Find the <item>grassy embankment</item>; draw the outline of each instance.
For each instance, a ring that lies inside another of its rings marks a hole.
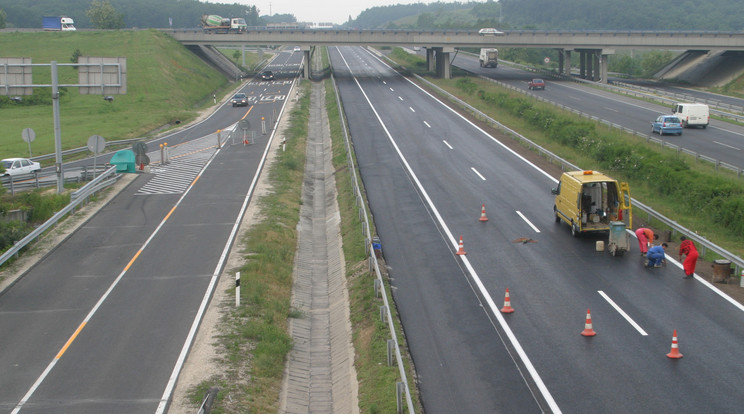
[[[108,141],[144,137],[180,122],[185,123],[195,119],[199,111],[213,104],[212,94],[223,97],[231,86],[225,78],[168,35],[155,31],[83,31],[71,33],[50,32],[38,33],[11,32],[0,35],[0,48],[3,57],[31,57],[34,64],[47,64],[52,61],[69,64],[76,51],[85,56],[112,57],[121,56],[127,58],[127,94],[114,96],[114,102],[106,102],[101,95],[80,95],[77,87],[62,88],[60,95],[60,127],[63,149],[84,147],[90,135],[100,135]],[[50,87],[34,88],[33,95],[25,96],[20,104],[13,103],[6,97],[0,97],[0,158],[28,156],[28,145],[20,138],[23,128],[32,128],[37,136],[31,147],[33,155],[54,153],[54,130]],[[78,84],[77,73],[72,66],[58,66],[59,83]],[[47,67],[33,67],[33,84],[51,84],[51,70]]]
[[[737,178],[736,174],[724,169],[716,170],[713,165],[656,145],[634,135],[628,134],[561,110],[515,91],[509,90],[494,83],[453,70],[453,79],[436,79],[425,71],[425,60],[396,48],[390,55],[394,60],[411,71],[417,73],[491,117],[506,125],[559,156],[583,168],[601,170],[620,180],[629,182],[632,195],[657,211],[740,256],[744,255],[744,245],[740,240],[744,221],[744,186],[741,178]],[[657,228],[664,228],[662,223],[652,221],[651,225]],[[719,258],[709,253],[707,260]],[[646,214],[637,211],[644,219]]]
[[[52,61],[68,65],[74,55],[109,57],[122,56],[127,58],[127,94],[115,96],[114,102],[105,102],[100,95],[80,95],[77,87],[60,87],[60,127],[63,149],[84,147],[90,135],[101,135],[108,141],[141,137],[176,125],[176,121],[189,122],[198,115],[198,111],[213,104],[212,95],[223,96],[230,85],[225,78],[170,37],[157,31],[111,31],[69,33],[50,32],[38,33],[7,32],[0,35],[0,49],[3,57],[29,57],[34,64],[48,64]],[[0,96],[0,158],[29,156],[28,144],[21,139],[21,133],[26,127],[34,130],[36,138],[30,146],[33,155],[54,153],[54,126],[50,86],[34,88],[32,95],[23,96],[20,103],[13,102],[6,96]],[[30,223],[0,223],[0,252],[32,230],[31,226],[44,221],[69,201],[69,195],[41,196],[42,190],[11,197],[0,187],[0,213],[14,209],[30,210]],[[59,84],[78,84],[77,73],[72,66],[58,66]],[[51,84],[51,71],[49,67],[33,67],[33,84]]]

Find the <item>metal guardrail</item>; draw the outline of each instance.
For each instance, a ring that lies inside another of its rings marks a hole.
[[[648,93],[636,91],[632,89],[654,91],[650,88],[645,88],[614,81],[614,85],[600,83],[565,75],[557,74],[551,71],[511,62],[500,60],[511,66],[526,71],[538,73],[548,76],[586,84],[613,92],[655,101],[667,105],[682,101],[688,101],[708,104],[711,108],[711,112],[719,117],[733,120],[739,122],[744,122],[744,116],[731,112],[724,112],[721,108],[744,113],[744,107],[727,104],[716,100],[705,99],[701,100],[690,95],[678,94],[667,94],[675,99],[657,95],[659,93]],[[532,96],[537,100],[550,104],[564,110],[637,136],[659,145],[663,148],[668,148],[691,156],[696,159],[712,163],[715,169],[724,168],[735,172],[739,178],[744,177],[744,167],[739,167],[679,146],[651,136],[574,109],[559,103],[537,96]],[[527,94],[524,90],[488,77],[481,76],[476,74],[480,78],[498,84],[502,87]],[[460,52],[474,56],[476,55],[468,52]]]
[[[17,256],[21,249],[25,247],[55,225],[68,214],[73,213],[78,206],[87,201],[89,197],[101,189],[114,183],[119,177],[116,173],[116,167],[112,166],[98,177],[80,189],[71,194],[71,200],[69,204],[18,242],[11,248],[0,256],[0,267],[12,257]]]
[[[529,95],[533,98],[604,125],[632,134],[659,145],[663,148],[668,148],[680,153],[684,153],[697,159],[711,163],[715,169],[724,168],[736,173],[739,178],[744,177],[744,167],[739,167],[714,158],[679,146],[655,137],[634,130],[577,110],[562,104],[552,101],[540,96]],[[666,104],[670,104],[678,101],[664,98],[657,95],[652,95],[637,93],[627,89],[562,75],[558,75],[550,71],[540,70],[527,66],[509,62],[510,66],[518,67],[524,70],[541,73],[556,78],[560,78],[588,84],[618,93],[654,100]],[[518,92],[528,94],[525,90],[488,77],[476,75],[480,78]],[[711,111],[722,117],[737,120],[744,120],[744,116],[712,109]]]
[[[132,139],[118,140],[106,142],[106,146],[113,146],[130,144],[147,139],[145,138],[134,138]],[[61,151],[61,155],[64,156],[82,152],[90,151],[87,146],[85,146]],[[55,153],[51,153],[30,158],[32,160],[37,161],[51,159],[55,158]]]
[[[11,195],[15,195],[15,191],[20,191],[43,187],[54,186],[57,184],[56,177],[56,173],[52,172],[41,174],[37,171],[33,173],[4,177],[0,180],[0,184],[10,191]],[[94,168],[89,166],[82,166],[64,170],[72,175],[67,175],[64,179],[64,183],[78,183],[83,181],[87,181],[104,172],[109,167],[105,165],[99,165]],[[54,179],[44,179],[44,178],[54,177]]]
[[[373,238],[371,234],[370,220],[364,205],[364,198],[360,188],[359,179],[356,173],[356,168],[352,151],[352,146],[349,137],[341,100],[336,84],[335,77],[331,76],[334,88],[337,103],[345,139],[345,144],[347,156],[347,162],[351,176],[352,187],[355,194],[356,203],[359,208],[359,213],[365,240],[366,249],[370,259],[370,266],[375,272],[376,276],[375,285],[376,291],[379,291],[383,300],[384,317],[388,325],[392,337],[391,341],[395,352],[395,358],[399,371],[401,382],[396,383],[396,392],[399,399],[401,390],[405,393],[406,403],[410,414],[415,413],[410,390],[396,333],[389,301],[380,269],[372,244]],[[398,412],[402,411],[400,404]]]
[[[633,206],[642,210],[647,214],[649,219],[657,219],[672,229],[673,232],[683,234],[697,243],[702,247],[702,255],[704,256],[707,249],[722,257],[734,264],[735,273],[739,275],[744,266],[744,259],[715,244],[706,238],[682,226],[674,220],[670,219],[634,198],[632,198]],[[413,74],[419,81],[434,89],[462,107],[501,130],[505,131],[529,146],[532,149],[536,150],[548,159],[560,165],[562,169],[581,170],[579,167],[545,149],[522,135],[497,121],[465,102],[436,85],[421,77]],[[519,90],[508,85],[501,84],[509,89]],[[671,144],[666,144],[667,147],[671,147]],[[609,124],[613,126],[620,127],[620,126]],[[741,176],[741,169],[738,174]],[[492,81],[492,79],[484,78]]]
[[[680,94],[665,91],[660,95],[658,90],[652,88],[615,81],[613,81],[611,85],[607,85],[607,88],[611,88],[625,94],[637,96],[661,102],[665,104],[672,104],[680,102],[691,102],[707,104],[711,109],[711,113],[723,118],[731,119],[740,122],[744,122],[744,107],[727,103],[717,99],[701,99],[695,96],[687,94]]]

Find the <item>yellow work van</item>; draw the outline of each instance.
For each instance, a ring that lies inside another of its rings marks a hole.
[[[557,188],[552,188],[552,193],[555,194],[554,209],[556,223],[563,221],[571,226],[572,235],[577,236],[582,233],[588,232],[609,231],[611,221],[622,221],[626,223],[627,228],[632,228],[632,220],[631,201],[628,183],[619,183],[614,179],[597,171],[573,171],[562,173]]]

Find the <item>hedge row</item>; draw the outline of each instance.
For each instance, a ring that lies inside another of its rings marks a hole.
[[[744,187],[741,182],[721,176],[693,171],[686,160],[676,155],[663,153],[633,142],[619,140],[602,133],[594,122],[578,119],[574,116],[563,114],[551,108],[537,107],[532,99],[512,97],[508,94],[478,90],[476,94],[482,100],[528,122],[545,133],[549,139],[575,150],[596,161],[597,169],[614,172],[635,185],[644,185],[661,197],[673,200],[684,209],[682,213],[703,221],[707,221],[735,235],[744,234]],[[457,82],[457,87],[468,93],[472,93],[475,83],[464,77]]]

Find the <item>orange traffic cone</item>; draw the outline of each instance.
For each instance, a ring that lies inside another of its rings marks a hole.
[[[488,221],[488,219],[486,215],[485,206],[485,204],[482,204],[482,210],[481,215],[479,219],[479,221],[484,222]]]
[[[465,255],[467,254],[464,250],[463,238],[461,234],[459,242],[459,246],[458,250],[456,254],[459,255]]]
[[[586,317],[585,328],[581,333],[581,335],[586,336],[595,336],[597,333],[593,330],[591,316],[590,311],[588,308]]]
[[[666,355],[668,358],[677,359],[682,358],[683,356],[679,351],[678,346],[677,333],[675,328],[673,335],[673,338],[670,352]]]
[[[506,288],[504,305],[501,310],[502,313],[513,313],[514,311],[510,303],[510,297],[509,290],[510,289]]]

